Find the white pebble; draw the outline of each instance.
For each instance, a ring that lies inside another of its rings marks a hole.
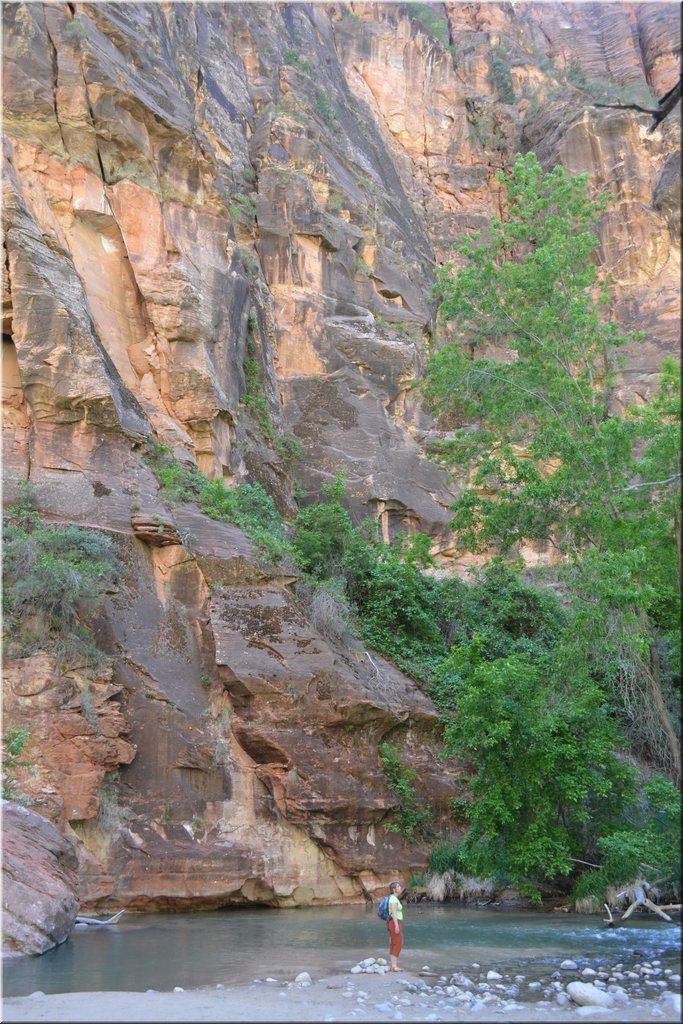
[[[184,992],[184,990],[182,987],[178,986],[177,986],[173,988],[173,992],[175,993]]]

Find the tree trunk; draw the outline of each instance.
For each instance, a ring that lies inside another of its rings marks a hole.
[[[639,608],[637,614],[649,643],[649,666],[642,662],[652,700],[662,731],[665,735],[673,769],[674,782],[680,790],[681,782],[681,753],[679,743],[668,708],[666,706],[661,689],[659,655],[645,613]]]

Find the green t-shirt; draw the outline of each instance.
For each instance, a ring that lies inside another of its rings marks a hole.
[[[391,915],[393,910],[396,909],[396,916],[399,921],[402,921],[403,917],[402,905],[399,899],[395,894],[391,894],[389,898],[389,911]]]

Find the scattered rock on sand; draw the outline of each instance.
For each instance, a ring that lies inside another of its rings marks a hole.
[[[680,1019],[681,1013],[681,994],[675,992],[667,991],[660,996],[658,1003],[667,1010],[670,1010],[677,1014]]]
[[[601,990],[591,983],[577,982],[570,982],[567,986],[567,991],[572,1000],[580,1006],[602,1007],[609,1008],[613,1007],[615,1002],[613,995],[611,993]]]

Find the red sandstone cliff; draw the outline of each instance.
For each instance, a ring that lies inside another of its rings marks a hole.
[[[435,710],[413,683],[387,664],[324,639],[305,621],[284,579],[264,574],[240,530],[210,522],[190,507],[167,508],[143,455],[150,438],[170,446],[179,459],[229,483],[260,479],[276,496],[283,512],[294,508],[290,466],[242,403],[247,335],[253,333],[273,430],[298,437],[305,452],[295,472],[310,495],[344,466],[355,517],[378,514],[387,538],[405,526],[430,532],[445,564],[466,565],[450,547],[447,523],[453,484],[423,453],[435,429],[411,389],[433,337],[432,268],[446,261],[458,234],[484,227],[497,208],[497,175],[520,149],[535,149],[543,163],[583,172],[615,198],[600,228],[601,257],[614,282],[614,314],[647,337],[628,354],[622,396],[647,396],[662,356],[679,342],[680,124],[675,113],[650,134],[647,114],[598,108],[567,77],[664,93],[680,74],[679,5],[446,3],[420,19],[399,4],[64,4],[4,5],[4,275],[3,280],[4,502],[13,502],[18,479],[29,476],[48,519],[104,529],[116,537],[127,575],[101,611],[98,635],[111,660],[98,676],[40,655],[5,664],[4,716],[31,729],[33,768],[23,780],[38,808],[79,844],[83,903],[155,907],[260,901],[283,905],[357,899],[397,868],[418,867],[425,852],[381,828],[394,803],[378,764],[378,743],[396,741],[445,817],[457,767],[439,764]]]

